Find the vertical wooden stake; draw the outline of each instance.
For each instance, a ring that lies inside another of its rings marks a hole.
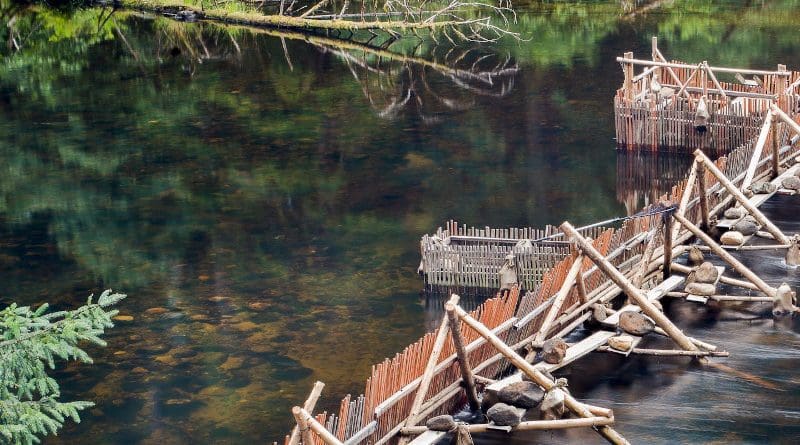
[[[686,350],[694,351],[698,350],[688,337],[670,321],[664,313],[660,310],[638,289],[598,251],[580,235],[570,223],[564,222],[560,227],[564,233],[572,238],[589,258],[618,286],[624,291],[626,295],[640,307],[643,313],[651,318],[660,327],[681,347]],[[665,253],[668,247],[665,246]],[[669,269],[668,265],[665,269]]]
[[[647,270],[651,262],[655,249],[656,240],[659,232],[664,227],[664,219],[662,217],[657,226],[651,230],[648,243],[640,261],[639,268],[636,274],[634,275],[633,280],[634,285],[638,288],[642,288],[642,282],[647,272]]]
[[[624,73],[624,82],[625,98],[629,101],[633,99],[633,65],[626,61],[623,67]],[[624,58],[629,59],[633,59],[633,52],[624,52]]]
[[[689,202],[693,194],[694,186],[696,181],[697,175],[696,163],[693,163],[678,207],[676,212],[681,215],[684,215]],[[674,228],[671,232],[668,232],[673,239],[678,237],[680,226],[676,224]]]
[[[308,397],[303,406],[303,409],[310,413],[314,411],[315,404],[318,400],[325,385],[323,382],[316,381],[314,385],[311,392]],[[289,445],[297,445],[299,441],[300,437],[297,426],[293,428],[290,436]]]
[[[779,124],[777,115],[774,113],[770,113],[772,120],[771,132],[772,140],[772,178],[776,178],[780,173],[779,168],[780,148],[780,144],[778,138],[780,133],[778,130],[778,126]]]
[[[695,167],[697,170],[697,184],[702,222],[701,228],[707,232],[710,228],[710,220],[709,213],[705,172],[702,162],[695,161]]]
[[[479,409],[480,403],[478,399],[473,375],[464,345],[464,342],[460,327],[460,323],[456,315],[455,310],[456,305],[449,302],[445,305],[453,341],[462,375],[462,378],[465,384],[465,389],[467,397],[471,410],[475,411]]]
[[[576,279],[576,285],[579,297],[582,304],[585,304],[588,300],[588,293],[585,286],[584,275],[579,269]]]
[[[782,244],[790,244],[789,240],[770,220],[766,218],[760,210],[749,202],[749,201],[735,185],[717,168],[715,164],[708,159],[700,150],[695,150],[695,157],[701,161],[705,166],[734,197],[761,225],[765,226],[766,230],[770,233]]]
[[[302,432],[303,429],[303,425],[301,425],[301,420],[305,425],[305,433],[302,434],[305,439],[305,434],[311,435],[308,431],[309,428],[315,432],[327,445],[344,445],[338,438],[331,433],[315,419],[305,410],[302,408],[296,406],[292,408],[292,412]],[[304,445],[311,445],[310,440],[307,444],[304,441]]]
[[[663,259],[663,279],[666,280],[671,276],[671,269],[673,244],[673,240],[672,236],[673,232],[672,216],[672,212],[666,213],[662,215],[664,226]],[[674,213],[678,215],[678,212]]]
[[[712,252],[719,256],[739,273],[758,287],[766,295],[771,297],[775,295],[776,290],[770,286],[719,245],[709,236],[685,218],[676,214],[674,216],[678,222],[684,226],[702,241],[711,248]]]

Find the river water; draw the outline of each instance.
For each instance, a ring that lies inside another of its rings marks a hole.
[[[614,149],[612,96],[622,77],[615,57],[629,50],[646,57],[653,34],[669,58],[770,69],[778,63],[800,68],[800,43],[796,38],[800,1],[663,2],[642,12],[620,2],[535,2],[521,5],[518,28],[529,40],[476,47],[402,41],[387,46],[397,56],[338,46],[335,41],[198,23],[187,24],[130,12],[101,10],[56,11],[0,1],[0,166],[0,301],[72,307],[108,287],[130,295],[118,308],[134,321],[121,321],[108,335],[108,348],[90,348],[95,365],[69,365],[59,373],[65,399],[92,399],[98,405],[45,443],[239,443],[279,441],[292,424],[289,407],[302,401],[316,379],[327,383],[321,408],[333,409],[345,393],[360,393],[371,366],[424,334],[426,318],[417,268],[419,237],[451,218],[476,226],[540,226],[568,220],[578,225],[627,213],[641,205],[649,191],[616,171],[643,172],[645,177],[672,176],[686,161],[618,156]],[[598,376],[596,380],[575,378],[574,391],[594,403],[615,408],[620,432],[639,443],[789,442],[798,432],[797,330],[790,321],[714,321],[700,315],[690,323],[691,334],[721,345],[733,354],[725,363],[773,380],[781,390],[772,393],[722,374],[689,367],[685,361],[631,360],[620,371],[579,364],[570,372]],[[480,76],[454,77],[451,68],[470,69]],[[792,272],[774,266],[777,281]],[[573,440],[594,441],[591,434]]]

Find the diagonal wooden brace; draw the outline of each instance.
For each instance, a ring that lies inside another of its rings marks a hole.
[[[696,351],[698,349],[685,334],[673,324],[665,314],[660,310],[626,277],[594,248],[584,237],[580,235],[570,223],[564,222],[559,228],[574,241],[583,251],[584,255],[588,256],[616,285],[620,287],[627,296],[640,307],[645,314],[651,318],[660,327],[684,350]]]
[[[296,406],[291,409],[298,425],[305,430],[300,432],[307,433],[309,428],[315,432],[327,445],[344,445],[337,437],[330,432],[303,408]],[[313,445],[310,443],[305,443],[302,445]],[[303,437],[307,437],[305,433]]]

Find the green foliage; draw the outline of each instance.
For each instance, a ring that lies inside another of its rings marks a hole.
[[[60,392],[58,382],[47,374],[47,369],[54,370],[56,360],[75,360],[92,364],[91,357],[78,345],[83,342],[104,346],[105,342],[100,338],[106,328],[113,327],[112,317],[119,311],[106,309],[124,299],[125,295],[105,290],[95,304],[90,296],[86,305],[74,310],[47,313],[48,304],[43,304],[35,310],[28,306],[10,305],[0,312],[0,426],[0,444],[25,444],[38,443],[40,435],[55,434],[67,418],[80,423],[79,411],[92,406],[91,402],[81,401],[59,402]]]

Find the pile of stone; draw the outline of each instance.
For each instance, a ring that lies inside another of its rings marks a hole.
[[[730,231],[726,232],[720,237],[720,241],[723,245],[738,246],[744,243],[745,237],[754,235],[759,231],[760,226],[756,219],[750,215],[747,215],[744,209],[738,207],[734,207],[726,210],[724,214],[725,218],[732,219],[738,219]]]
[[[713,264],[706,261],[696,268],[687,276],[685,290],[688,294],[700,296],[711,296],[716,294],[716,285],[719,278],[719,272]]]

